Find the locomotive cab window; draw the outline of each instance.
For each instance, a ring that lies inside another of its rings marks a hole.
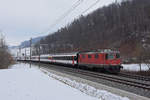
[[[114,59],[114,54],[110,53],[111,54],[106,54],[106,59]]]
[[[116,58],[120,58],[120,54],[118,52],[116,55]]]

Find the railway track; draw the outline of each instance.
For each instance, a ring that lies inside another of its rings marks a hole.
[[[139,75],[130,74],[122,72],[121,72],[117,75],[121,75],[120,76],[134,79],[146,81],[150,81],[150,77],[143,76]]]
[[[67,65],[67,66],[58,65],[54,64],[40,63],[33,62],[32,64],[37,66],[38,68],[42,68],[42,67],[48,70],[48,69],[56,71],[63,73],[67,73],[66,74],[78,77],[88,80],[90,80],[90,81],[102,84],[112,87],[127,91],[133,93],[150,98],[150,81],[145,81],[134,78],[121,76],[119,75],[106,74],[104,73],[94,72],[90,70],[87,69],[87,70],[80,69],[73,67]]]
[[[122,84],[128,85],[140,88],[148,90],[150,90],[150,84],[145,83],[141,82],[134,81],[129,79],[129,80],[121,78],[122,77],[117,77],[105,74],[102,74],[88,71],[80,70],[75,72],[79,73],[83,75],[90,76],[96,78],[98,78],[110,81],[115,82]]]
[[[84,70],[75,68],[71,67],[73,68],[67,67],[63,67],[53,65],[56,67],[60,70],[62,71],[62,70],[66,72],[74,73],[87,76],[99,79],[101,79],[113,82],[123,84],[121,85],[126,85],[142,89],[150,91],[150,82],[146,82],[142,81],[144,82],[137,80],[139,79],[136,79],[137,76],[133,76],[136,78],[134,80],[132,76],[132,79],[131,76],[128,75],[127,77],[121,77],[127,74],[121,74],[121,76],[119,76],[108,74],[101,73],[89,71],[90,70]],[[140,78],[141,80],[143,79],[141,78]],[[46,65],[48,65],[47,63]],[[48,69],[48,66],[47,67]]]
[[[75,73],[91,77],[99,79],[101,79],[113,82],[119,83],[123,85],[126,85],[134,87],[139,88],[150,91],[150,82],[147,83],[143,82],[139,82],[138,80],[125,77],[125,78],[119,76],[107,74],[102,73],[94,72],[87,70],[78,69],[74,68],[63,67],[59,67],[60,70],[63,70],[71,73]]]

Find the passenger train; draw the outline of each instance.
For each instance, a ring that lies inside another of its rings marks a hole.
[[[75,67],[81,67],[81,66],[85,68],[91,68],[93,69],[106,71],[112,73],[116,73],[120,72],[121,67],[122,69],[121,62],[120,53],[119,51],[105,50],[102,50],[98,51],[91,51],[93,52],[86,51],[82,52],[66,53],[51,54],[45,55],[31,56],[31,60],[29,56],[25,57],[24,56],[22,57],[18,57],[17,60],[29,61],[40,62],[50,63],[57,64],[64,64],[71,65]]]

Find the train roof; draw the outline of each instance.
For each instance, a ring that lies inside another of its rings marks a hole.
[[[76,56],[78,52],[74,52],[70,53],[61,53],[49,54],[41,55],[42,57],[49,56]]]
[[[86,51],[78,52],[81,54],[87,54],[100,53],[120,53],[120,51],[108,49],[104,49],[104,50],[90,51]]]
[[[48,54],[44,54],[39,56],[44,57],[50,56],[48,57],[55,56],[76,56],[78,54],[89,54],[102,53],[119,53],[121,52],[117,50],[105,49],[99,49],[101,50],[91,51],[84,51],[76,52],[66,53],[62,53]],[[38,56],[38,55],[37,54],[37,56]]]

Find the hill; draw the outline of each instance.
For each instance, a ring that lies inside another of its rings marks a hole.
[[[9,49],[11,53],[13,56],[17,56],[17,52],[15,51],[18,51],[20,47],[21,48],[23,49],[21,50],[25,50],[22,48],[27,48],[27,50],[30,46],[30,40],[25,40],[27,41],[23,41],[20,45],[16,46],[9,46]],[[41,39],[45,37],[46,36],[42,36],[42,37],[33,38],[32,41],[32,45],[34,45],[40,41]]]
[[[148,52],[150,49],[150,0],[124,0],[123,2],[119,3],[114,3],[99,9],[86,16],[82,16],[78,19],[76,19],[69,25],[48,36],[44,39],[42,39],[40,43],[49,44],[51,53],[52,52],[68,52],[77,51],[90,50],[94,50],[104,48],[111,48],[120,49],[122,56],[127,57],[137,57],[143,55],[142,53]],[[39,48],[34,47],[37,49]],[[47,49],[42,49],[45,50]]]
[[[30,45],[30,40],[25,40],[27,41],[23,41],[19,46],[19,47],[23,48],[31,46]],[[33,38],[32,40],[32,44],[36,44],[38,42],[43,38],[45,37],[36,37],[38,38]]]

